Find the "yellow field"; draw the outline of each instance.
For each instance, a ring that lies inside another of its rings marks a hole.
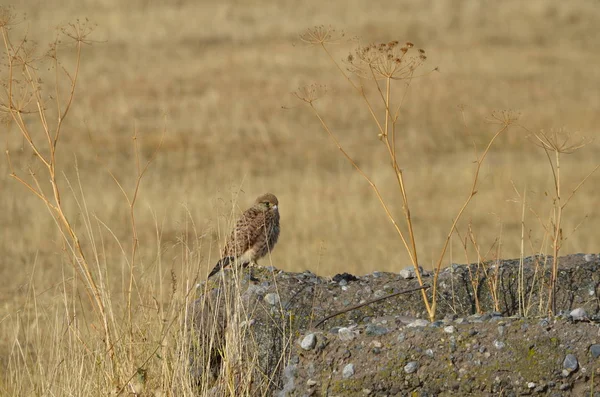
[[[126,271],[121,251],[132,249],[128,203],[108,172],[115,173],[128,193],[133,191],[136,175],[132,138],[134,131],[145,162],[164,136],[163,146],[143,179],[136,207],[140,269],[155,269],[160,260],[164,274],[179,272],[182,250],[176,246],[182,235],[194,245],[202,275],[215,263],[232,215],[249,206],[257,195],[269,191],[279,196],[282,232],[273,256],[261,263],[292,271],[311,270],[321,275],[401,270],[411,262],[369,185],[340,154],[309,109],[289,93],[312,82],[328,85],[328,95],[315,104],[345,147],[380,189],[400,224],[404,225],[397,183],[367,109],[323,51],[302,42],[297,35],[308,27],[324,23],[345,31],[345,38],[329,47],[339,62],[360,42],[412,41],[429,56],[420,73],[425,76],[413,80],[401,111],[397,149],[406,180],[421,265],[429,268],[437,259],[453,218],[469,193],[474,167],[473,140],[480,152],[497,127],[485,121],[494,109],[512,109],[521,113],[520,123],[533,131],[561,128],[594,138],[600,124],[600,56],[597,50],[600,9],[595,1],[385,1],[176,1],[163,3],[146,0],[21,2],[15,11],[28,14],[25,20],[12,28],[16,38],[26,33],[43,54],[57,27],[78,18],[97,25],[84,51],[74,104],[64,126],[57,154],[63,198],[76,229],[85,234],[84,219],[74,197],[80,198],[79,179],[103,261],[118,291]],[[526,196],[524,255],[551,251],[543,225],[551,215],[554,182],[545,152],[531,143],[523,129],[514,127],[495,144],[482,169],[476,196],[458,226],[464,236],[469,220],[483,254],[500,238],[503,258],[520,256],[522,207],[514,188]],[[62,282],[73,274],[56,225],[43,203],[10,176],[8,162],[0,161],[0,279],[0,353],[11,351],[16,330],[8,326],[17,313],[29,307],[32,295],[45,303],[61,299]],[[600,176],[597,172],[577,192],[563,214],[563,253],[600,252],[599,212]],[[597,141],[561,159],[562,190],[566,197],[599,162]],[[29,164],[45,183],[47,178],[13,122],[0,133],[17,173],[26,178]],[[467,260],[456,238],[443,263],[476,261],[472,249]],[[54,70],[39,69],[43,83],[52,88]],[[67,67],[73,67],[74,51],[66,49],[59,52]],[[0,79],[6,80],[6,57],[3,50]],[[39,119],[31,118],[31,129],[40,129]],[[189,232],[191,221],[198,232]]]

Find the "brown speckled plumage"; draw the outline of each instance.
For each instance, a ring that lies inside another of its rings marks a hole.
[[[253,206],[244,212],[237,222],[231,234],[226,243],[222,253],[222,257],[207,277],[210,277],[223,268],[234,262],[241,266],[246,266],[267,255],[274,247],[278,239],[280,233],[278,203],[276,196],[270,193],[267,193],[258,197]]]

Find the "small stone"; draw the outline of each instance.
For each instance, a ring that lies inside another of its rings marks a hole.
[[[345,279],[341,279],[338,283],[339,285],[343,287],[343,286],[347,286],[348,285],[348,281]]]
[[[550,322],[549,319],[543,319],[539,321],[538,325],[541,327],[545,327],[549,326]]]
[[[389,332],[387,328],[381,326],[370,324],[366,326],[366,334],[372,336],[379,336],[387,334]]]
[[[559,386],[559,390],[564,391],[566,391],[570,389],[571,388],[570,384],[566,383],[564,383]]]
[[[407,325],[407,327],[425,327],[429,325],[429,321],[428,321],[424,319],[417,319]]]
[[[456,324],[465,324],[469,323],[469,320],[465,318],[461,317],[459,319],[458,317],[455,321]]]
[[[600,344],[594,344],[590,346],[590,353],[591,353],[593,358],[598,359],[596,358],[600,357]]]
[[[352,328],[343,327],[338,330],[338,338],[343,341],[350,341],[354,339],[359,333],[359,331]]]
[[[496,340],[494,340],[493,344],[495,348],[499,350],[504,348],[506,346],[504,342]]]
[[[534,389],[536,387],[536,383],[532,382],[528,382],[527,385],[528,388],[530,389]]]
[[[503,336],[505,331],[505,327],[503,326],[498,326],[498,332],[500,336]]]
[[[593,254],[586,254],[585,253],[584,258],[586,262],[591,262],[595,260],[595,255]]]
[[[374,340],[369,344],[376,348],[381,348],[383,346],[381,342],[377,340]]]
[[[308,379],[306,383],[308,387],[310,387],[316,385],[318,382],[312,379]]]
[[[385,291],[380,289],[381,290],[376,290],[373,295],[374,295],[375,298],[379,298],[384,296],[386,295]]]
[[[342,374],[345,379],[349,378],[353,376],[355,372],[354,368],[354,364],[347,364],[343,369]]]
[[[432,358],[434,357],[434,353],[432,349],[426,349],[424,353],[428,356]]]
[[[414,361],[411,361],[404,366],[404,369],[405,373],[410,374],[415,372],[418,368],[419,367],[418,362]]]
[[[402,269],[399,273],[400,277],[401,277],[404,279],[411,279],[415,278],[415,273],[414,268],[410,267],[409,267]]]
[[[370,389],[362,389],[362,393],[365,395],[370,395],[372,392],[372,390]]]
[[[455,332],[456,330],[457,329],[453,326],[452,325],[444,327],[444,332],[449,333],[450,333],[450,334]]]
[[[406,337],[405,333],[399,333],[397,337],[397,341],[401,343],[402,341],[403,343],[406,338]]]
[[[430,323],[429,327],[434,328],[439,328],[443,326],[444,324],[444,322],[440,320],[438,320],[431,323]]]
[[[577,370],[578,368],[578,361],[575,355],[571,354],[567,354],[563,362],[563,366],[564,370],[568,371],[567,375]]]
[[[275,305],[279,303],[280,301],[279,295],[276,293],[269,293],[265,295],[264,300],[266,302],[271,305]]]
[[[313,333],[308,333],[303,339],[300,344],[301,348],[305,350],[310,350],[314,348],[316,344],[317,339],[315,334]]]
[[[579,321],[586,320],[588,317],[587,312],[582,308],[577,308],[573,310],[572,310],[569,315],[571,316],[574,321]]]

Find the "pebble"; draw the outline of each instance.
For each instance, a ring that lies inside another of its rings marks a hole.
[[[592,357],[596,359],[599,357],[600,357],[600,344],[594,344],[592,345],[591,345],[589,350],[592,355]]]
[[[506,346],[504,342],[496,340],[494,340],[493,344],[495,348],[499,350],[504,348]]]
[[[536,383],[532,382],[528,382],[527,385],[528,388],[530,389],[534,389],[536,387]]]
[[[405,373],[410,374],[416,372],[419,366],[417,361],[411,361],[404,366],[404,369]]]
[[[409,267],[402,269],[399,273],[400,277],[401,277],[404,279],[411,279],[415,278],[415,272],[413,267]]]
[[[428,321],[424,319],[417,319],[407,325],[407,327],[425,327],[429,325],[429,321]]]
[[[280,301],[279,295],[276,293],[269,293],[264,296],[264,301],[271,305],[275,305],[279,303]]]
[[[397,337],[397,341],[401,343],[402,341],[403,343],[406,338],[406,335],[403,333],[399,333]]]
[[[503,336],[505,331],[505,327],[503,326],[498,326],[498,332],[500,336]]]
[[[567,372],[566,376],[570,375],[570,374],[578,369],[578,361],[575,355],[571,354],[567,354],[563,362],[563,375]]]
[[[317,381],[316,381],[312,379],[308,379],[306,383],[309,387],[313,386],[317,384]]]
[[[358,330],[354,330],[353,327],[349,328],[345,327],[343,327],[338,330],[338,338],[343,341],[350,341],[354,339],[359,333],[359,331]]]
[[[572,310],[569,315],[571,316],[574,321],[580,321],[588,319],[588,316],[586,311],[582,308],[577,308],[573,310]]]
[[[366,326],[366,334],[372,336],[379,336],[387,334],[390,331],[386,328],[381,326],[370,324]]]
[[[444,332],[449,333],[450,333],[450,334],[455,332],[456,330],[457,329],[453,326],[452,325],[444,327]]]
[[[308,333],[303,339],[300,344],[301,348],[305,350],[310,350],[314,348],[316,344],[317,339],[315,334],[313,333]]]
[[[424,353],[428,356],[432,358],[434,357],[434,353],[432,349],[426,349]]]
[[[354,364],[349,363],[351,364],[347,364],[343,369],[342,374],[345,379],[349,378],[353,376],[355,372],[354,365]]]

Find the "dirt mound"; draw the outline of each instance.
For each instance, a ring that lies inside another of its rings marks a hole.
[[[437,321],[429,323],[419,292],[397,296],[351,310],[321,322],[330,315],[386,295],[419,286],[409,267],[398,274],[376,272],[365,276],[339,275],[331,279],[319,277],[311,273],[288,273],[269,268],[254,269],[255,282],[246,276],[236,278],[230,271],[212,279],[200,295],[195,307],[196,360],[192,363],[199,384],[217,396],[225,385],[231,385],[231,371],[223,371],[224,365],[232,366],[231,357],[226,358],[225,353],[233,340],[226,333],[236,330],[239,365],[246,365],[249,390],[257,394],[288,396],[366,396],[523,395],[590,396],[600,353],[600,337],[598,328],[600,263],[598,255],[573,255],[561,258],[556,305],[562,314],[551,318],[546,317],[546,304],[549,257],[537,257],[486,264],[484,272],[481,264],[453,265],[442,272],[439,279]],[[432,282],[424,271],[424,282]]]

